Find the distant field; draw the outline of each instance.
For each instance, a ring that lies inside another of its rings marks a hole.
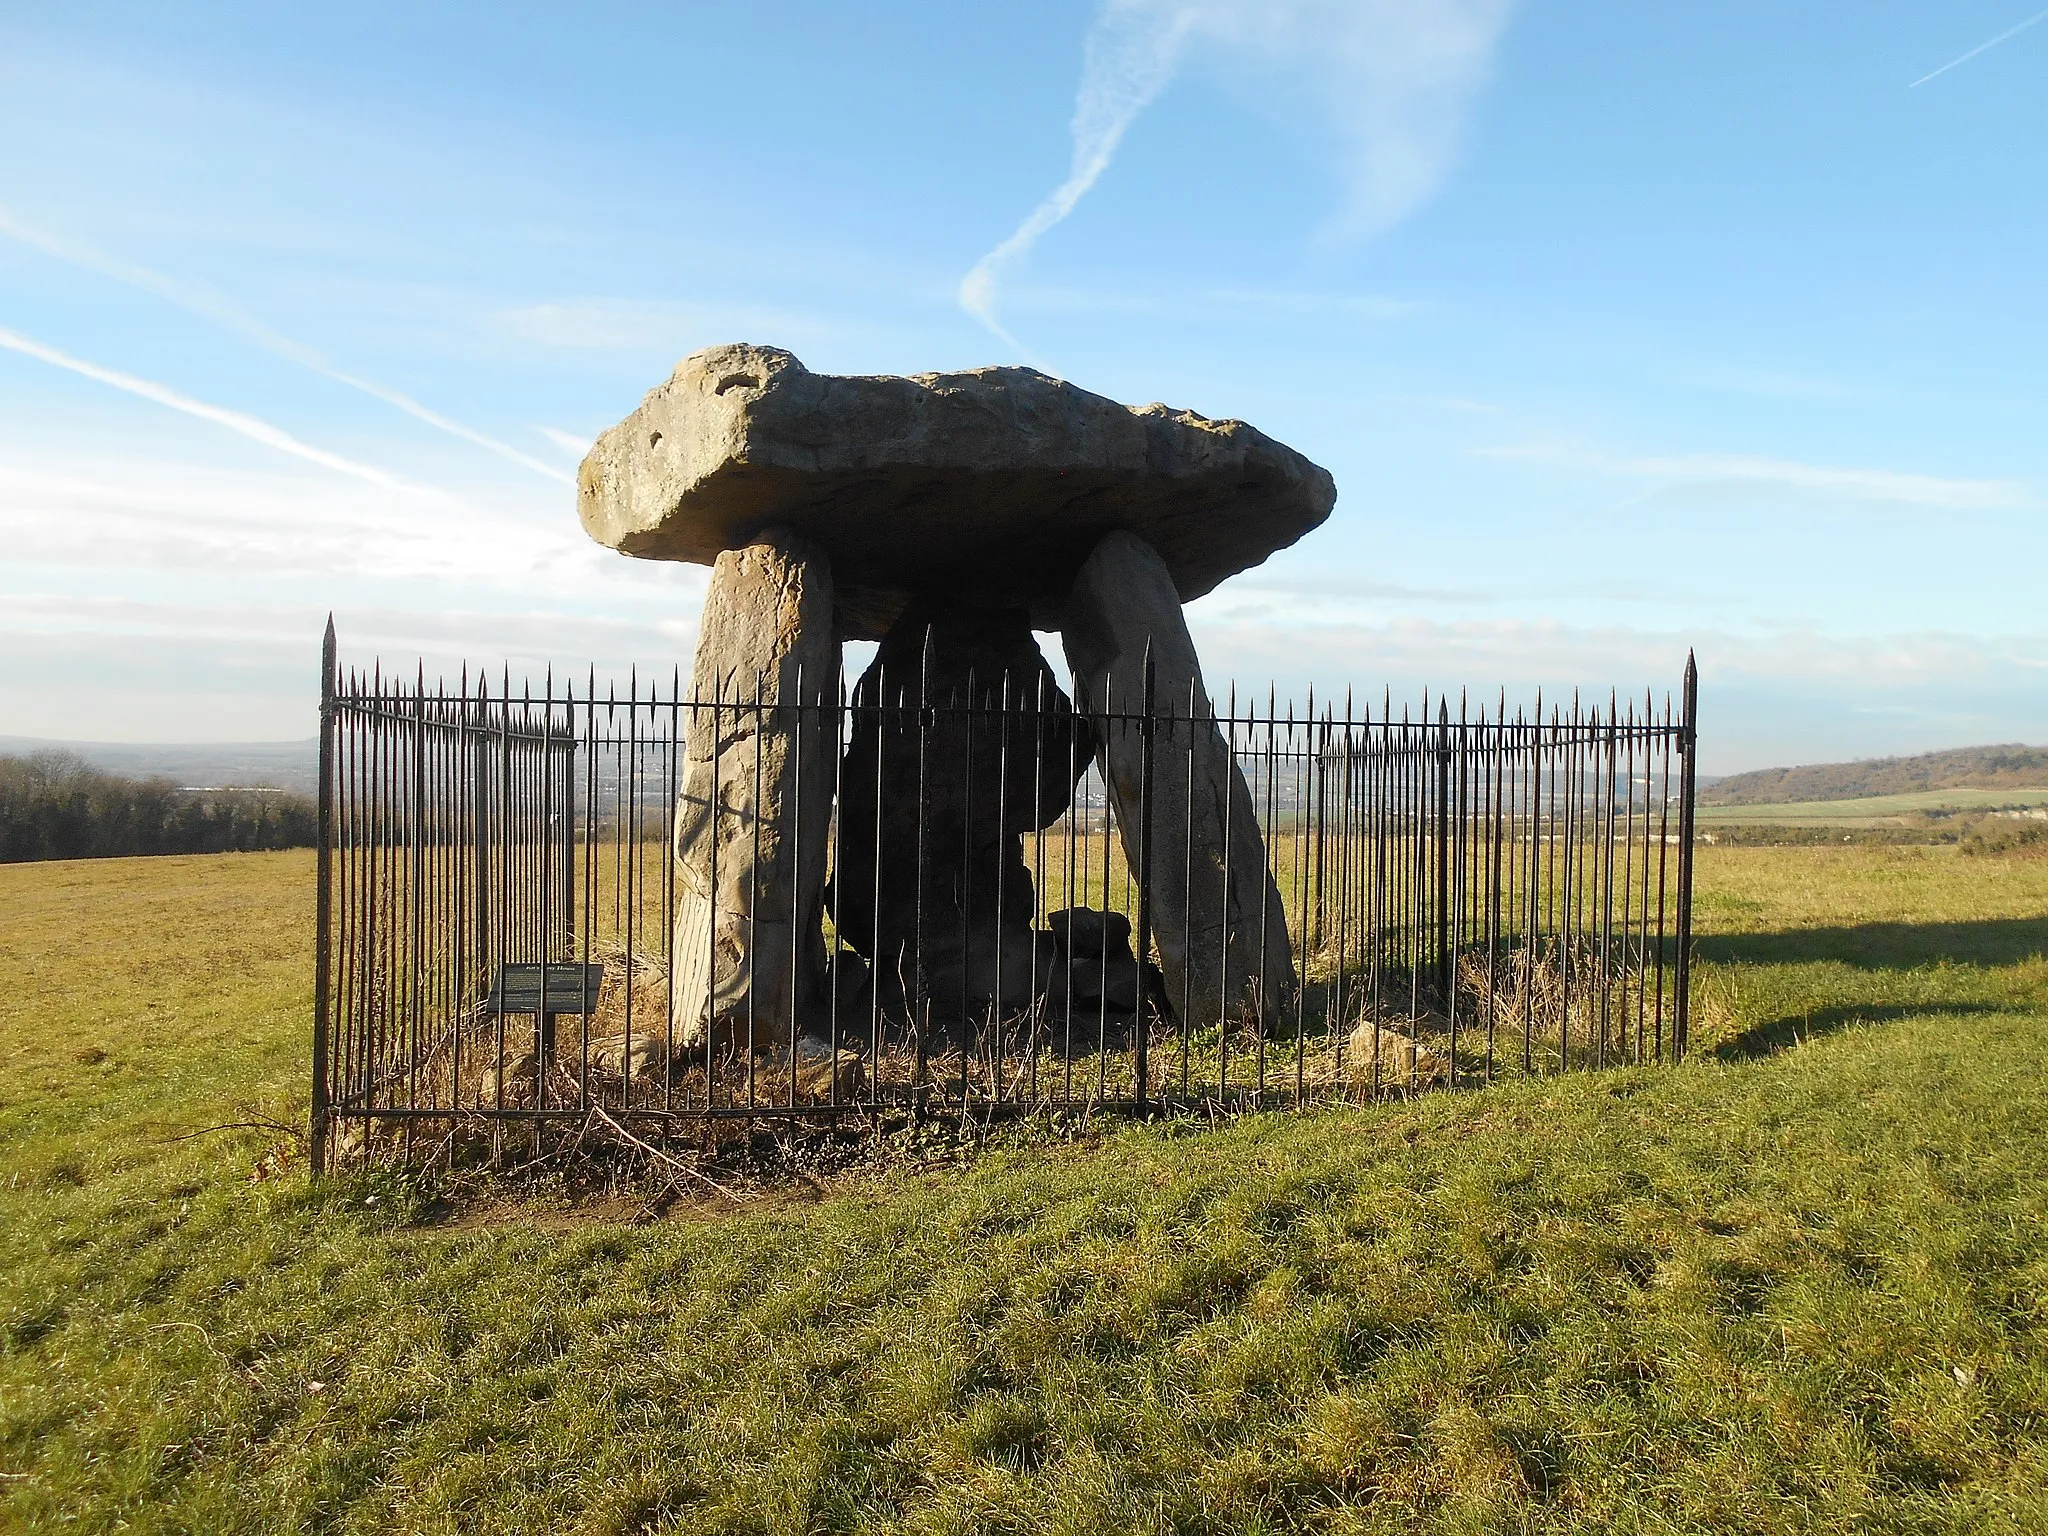
[[[986,1533],[1764,1533],[2037,1533],[2048,1523],[2048,859],[1966,858],[1952,848],[1704,848],[1700,853],[1702,1015],[1697,1060],[1322,1112],[1144,1125],[836,1179],[735,1208],[710,1202],[654,1220],[542,1198],[452,1210],[409,1179],[351,1176],[309,1188],[289,1133],[305,1114],[312,854],[299,852],[0,866],[0,1531],[199,1533]]]
[[[1756,804],[1698,806],[1697,816],[1700,823],[1758,823],[1863,826],[1881,825],[1915,813],[1938,811],[1984,812],[2013,807],[2048,807],[2048,788],[2015,788],[1985,789],[1954,788],[1860,798]]]

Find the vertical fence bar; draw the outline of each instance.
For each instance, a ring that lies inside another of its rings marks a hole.
[[[957,687],[949,693],[948,710],[959,733],[961,832],[960,863],[954,897],[958,907],[959,966],[958,1015],[953,1028],[959,1043],[959,1070],[957,1078],[957,1103],[964,1116],[968,1103],[970,1046],[975,1034],[970,993],[972,978],[972,934],[974,806],[974,758],[976,671],[971,665],[966,672],[966,701],[964,707]]]
[[[684,734],[680,704],[680,670],[672,666],[668,732],[663,760],[664,809],[669,829],[661,862],[662,874],[660,916],[664,964],[663,1005],[663,1028],[664,1032],[662,1110],[673,1111],[675,1078],[675,981],[676,959],[675,931],[678,896],[676,885],[675,825],[678,817],[678,793],[681,780]],[[658,680],[650,685],[650,705],[658,711]]]
[[[417,1106],[421,1049],[425,1028],[427,973],[424,954],[427,916],[427,894],[425,822],[427,735],[423,660],[418,664],[410,711],[411,717],[407,834],[409,839],[407,881],[410,904],[408,932],[406,937],[409,1003],[406,1037],[406,1105]],[[414,1122],[408,1119],[404,1128],[407,1149],[409,1153]]]
[[[1678,746],[1683,755],[1681,776],[1680,839],[1678,853],[1675,980],[1673,1058],[1682,1062],[1689,1047],[1690,1005],[1689,991],[1692,939],[1693,883],[1693,847],[1695,824],[1697,695],[1697,669],[1694,654],[1689,651],[1683,682],[1683,714]]]
[[[928,777],[931,727],[931,691],[934,656],[933,629],[927,627],[921,649],[920,678],[916,716],[918,815],[915,842],[915,899],[913,905],[913,997],[911,1014],[915,1048],[913,1092],[914,1115],[921,1121],[926,1113],[928,1094],[930,1003],[926,909],[931,860],[927,830],[930,802]],[[881,804],[878,793],[877,824],[879,828]]]
[[[1141,783],[1136,955],[1138,970],[1134,1040],[1135,1097],[1138,1112],[1142,1117],[1147,1111],[1148,1081],[1148,1048],[1150,1031],[1148,973],[1152,931],[1151,898],[1154,860],[1155,692],[1154,656],[1148,637],[1143,663],[1143,697],[1140,723]]]
[[[309,1173],[316,1180],[326,1172],[329,1117],[329,1023],[332,957],[335,784],[334,769],[336,633],[331,613],[323,635],[321,654],[319,772],[317,813],[316,934],[312,1052],[312,1086],[309,1128]]]
[[[806,785],[804,773],[807,678],[801,656],[795,665],[795,693],[789,709],[790,793],[789,821],[792,837],[792,854],[789,865],[793,899],[802,893],[801,872],[805,866],[804,833],[804,794],[807,786],[815,796],[817,787]],[[799,993],[806,979],[801,965],[809,943],[801,925],[806,915],[800,900],[791,899],[789,923],[788,1012],[786,1046],[789,1069],[789,1104],[793,1107],[799,1102],[800,1082],[799,1038]],[[828,1064],[827,1082],[837,1079],[836,1061]]]
[[[601,833],[598,811],[601,789],[598,768],[599,746],[594,666],[587,672],[583,741],[584,779],[580,921],[572,889],[564,895],[568,904],[571,956],[577,963],[573,973],[580,1012],[577,1109],[587,1114],[590,1107],[591,1034],[596,1003],[587,986],[594,923],[601,904],[599,857]],[[629,910],[624,907],[624,890],[631,875],[623,833],[627,820],[623,799],[618,800],[613,835],[616,847],[613,875],[615,935],[621,936],[624,990],[624,1017],[620,1048],[621,1109],[631,1109],[632,1065],[632,954]],[[572,687],[567,736],[571,744],[568,802],[565,806],[565,867],[570,882],[576,882],[574,791],[576,777],[573,750],[577,738]],[[627,762],[618,757],[615,734],[607,734],[606,745],[612,747],[621,791],[627,784]],[[607,727],[616,731],[616,681],[608,684]]]

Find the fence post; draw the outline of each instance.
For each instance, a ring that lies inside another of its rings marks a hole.
[[[1689,1046],[1690,999],[1689,992],[1692,946],[1693,862],[1696,775],[1697,673],[1695,655],[1689,650],[1684,676],[1682,718],[1679,745],[1682,756],[1679,860],[1676,923],[1677,935],[1674,1012],[1674,1059],[1683,1061]]]
[[[567,686],[565,709],[565,732],[561,751],[563,779],[560,850],[562,864],[560,880],[560,951],[563,959],[573,959],[576,953],[578,872],[576,854],[577,813],[577,736],[572,679]],[[592,687],[585,702],[586,722],[594,723],[594,677]]]
[[[926,906],[931,864],[927,829],[930,801],[928,777],[930,741],[936,718],[931,701],[934,664],[934,631],[928,623],[922,640],[917,711],[917,816],[915,844],[915,897],[913,907],[913,977],[911,1015],[915,1047],[913,1118],[920,1125],[926,1116],[929,1094],[928,1086],[930,1007]],[[880,826],[881,804],[878,791],[876,824]]]
[[[408,1106],[416,1106],[421,1048],[426,1029],[427,968],[424,954],[426,925],[426,851],[427,737],[423,658],[417,665],[412,714],[412,747],[409,832],[411,845],[407,879],[410,921],[407,941],[409,952],[409,1060],[406,1081]],[[409,1156],[412,1121],[405,1124]]]
[[[329,1020],[331,985],[332,878],[334,845],[334,735],[336,636],[332,614],[328,616],[321,650],[320,717],[317,805],[316,971],[314,982],[311,1107],[309,1129],[309,1174],[317,1180],[326,1172],[329,1109],[328,1092]]]
[[[1155,765],[1155,668],[1151,643],[1148,637],[1143,662],[1141,730],[1141,807],[1138,885],[1138,916],[1136,954],[1138,969],[1137,1008],[1134,1023],[1135,1039],[1136,1109],[1141,1118],[1147,1111],[1149,1023],[1146,1008],[1151,996],[1147,981],[1152,932],[1153,829]]]
[[[1446,696],[1440,698],[1437,750],[1437,808],[1434,859],[1434,919],[1440,1003],[1448,1014],[1454,1006],[1455,957],[1452,951],[1452,929],[1450,908],[1451,770],[1452,764],[1451,729]]]
[[[492,951],[492,872],[491,855],[492,761],[489,748],[487,676],[480,673],[478,701],[472,714],[465,699],[465,735],[470,753],[473,784],[474,900],[475,936],[474,971],[469,996],[480,998],[489,991]]]

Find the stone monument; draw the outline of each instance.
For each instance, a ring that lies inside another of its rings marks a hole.
[[[823,1034],[826,900],[880,986],[905,990],[912,955],[930,999],[1018,1007],[1045,993],[1049,939],[1032,928],[1036,907],[1022,839],[1067,811],[1079,773],[1099,760],[1133,871],[1147,828],[1148,903],[1166,1004],[1192,1026],[1274,1010],[1294,981],[1293,958],[1248,788],[1219,732],[1180,607],[1320,525],[1336,499],[1330,474],[1252,427],[1152,405],[1131,408],[1026,368],[876,378],[813,374],[784,349],[731,344],[695,353],[591,448],[579,471],[579,517],[592,538],[631,556],[711,565],[677,813],[676,1036],[686,1046],[745,1024]],[[952,734],[928,731],[915,794],[902,788],[903,713],[858,709],[848,751],[780,706],[836,702],[843,640],[882,642],[855,695],[855,705],[981,704]],[[1060,632],[1078,697],[1068,701],[1031,638],[1033,629]],[[1144,775],[1148,663],[1155,740],[1177,771]],[[828,826],[836,792],[842,848],[827,888]]]

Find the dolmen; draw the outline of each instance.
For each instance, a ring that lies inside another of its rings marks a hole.
[[[593,539],[632,557],[710,565],[683,749],[676,823],[675,1039],[685,1047],[717,1039],[826,1038],[856,992],[859,1009],[1010,1016],[1049,1001],[1132,1011],[1151,955],[1133,955],[1119,915],[1070,911],[1041,931],[1027,841],[1069,813],[1087,768],[1099,765],[1129,870],[1144,873],[1158,1005],[1193,1027],[1273,1016],[1295,980],[1294,958],[1248,787],[1219,730],[1181,607],[1320,525],[1336,499],[1329,473],[1248,425],[1153,405],[1131,408],[1024,367],[878,378],[814,374],[785,349],[731,344],[695,353],[591,448],[579,471],[579,518]],[[841,645],[850,639],[880,642],[839,729]],[[1070,698],[1039,651],[1033,631],[1058,631],[1074,689]]]

